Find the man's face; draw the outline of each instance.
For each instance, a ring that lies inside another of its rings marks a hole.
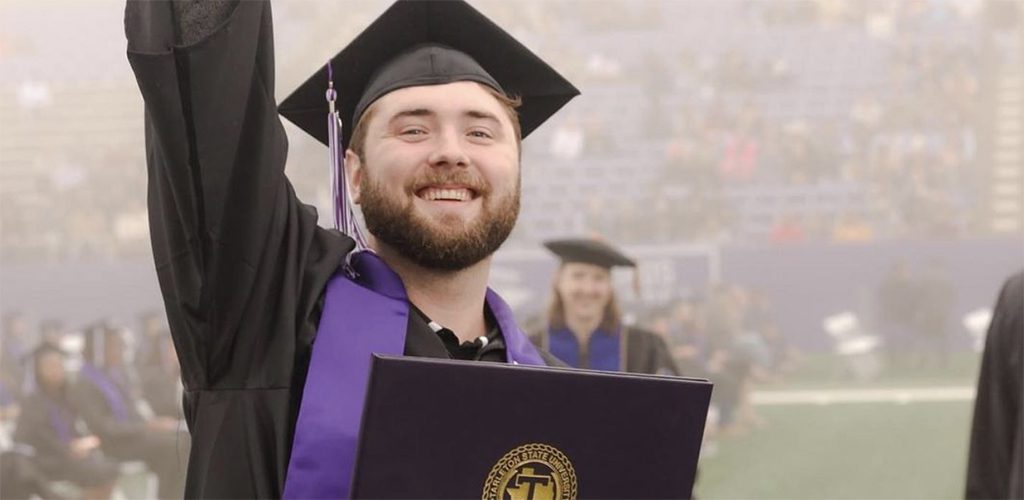
[[[66,372],[63,363],[63,358],[59,353],[51,352],[44,353],[36,360],[37,364],[37,374],[39,378],[39,382],[41,386],[53,389],[59,388],[64,385],[66,378]]]
[[[518,214],[520,191],[518,144],[512,123],[503,105],[482,86],[472,82],[457,82],[451,84],[405,88],[389,93],[373,104],[369,118],[363,160],[349,150],[346,157],[355,202],[361,205],[368,230],[380,244],[387,246],[426,269],[460,270],[477,263],[497,250],[511,232]]]
[[[106,366],[116,367],[124,365],[124,357],[126,345],[123,335],[118,331],[105,332],[104,353],[104,361]]]
[[[556,283],[556,289],[562,301],[566,316],[593,318],[603,316],[605,309],[612,298],[613,290],[610,269],[591,264],[570,262],[562,265]]]

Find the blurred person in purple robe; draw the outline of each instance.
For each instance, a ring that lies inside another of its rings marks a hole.
[[[88,328],[85,336],[84,362],[73,391],[74,400],[84,420],[103,442],[102,447],[105,453],[120,460],[142,460],[158,477],[158,494],[161,499],[182,497],[188,444],[187,436],[178,433],[180,422],[176,419],[158,416],[152,418],[143,414],[139,404],[140,391],[137,380],[128,363],[126,341],[123,330],[102,321]]]
[[[69,481],[82,489],[83,497],[87,499],[100,499],[109,498],[119,472],[118,464],[102,452],[102,439],[92,433],[83,431],[78,411],[73,402],[68,374],[64,366],[64,354],[57,347],[45,342],[32,355],[31,384],[35,389],[23,402],[14,437],[17,443],[29,446],[33,449],[32,459],[48,479]]]

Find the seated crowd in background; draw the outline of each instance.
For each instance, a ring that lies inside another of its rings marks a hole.
[[[712,400],[712,409],[707,430],[708,437],[737,435],[762,426],[762,421],[753,410],[750,399],[753,383],[773,380],[791,371],[799,359],[799,353],[789,344],[774,320],[772,305],[764,294],[741,286],[719,285],[712,288],[705,296],[684,298],[650,311],[640,318],[640,322],[666,338],[682,376],[709,378],[715,385]]]
[[[142,335],[134,336],[131,331],[101,320],[79,332],[65,332],[54,322],[45,322],[37,335],[33,335],[24,316],[14,313],[4,317],[2,375],[0,379],[0,448],[4,478],[0,497],[11,498],[79,496],[85,498],[110,498],[126,464],[142,465],[156,478],[156,489],[147,493],[162,498],[181,497],[190,441],[181,419],[181,387],[177,360],[167,332],[158,316],[145,316]]]
[[[659,243],[685,241],[859,241],[907,237],[986,234],[991,230],[975,207],[989,205],[980,175],[983,157],[985,57],[999,57],[980,51],[986,20],[981,11],[960,8],[977,2],[691,2],[700,19],[729,18],[729,29],[709,34],[705,46],[689,47],[677,19],[658,13],[675,2],[609,4],[598,21],[582,17],[577,7],[540,2],[485,2],[553,52],[555,66],[573,68],[585,92],[573,111],[538,132],[552,147],[529,149],[534,167],[549,172],[580,170],[603,189],[591,189],[571,212],[524,213],[521,227],[549,226],[561,233],[569,223],[618,241]],[[106,143],[80,143],[72,150],[59,150],[40,141],[31,192],[9,194],[9,209],[1,214],[4,256],[20,259],[144,256],[150,252],[144,194],[145,169],[123,167],[142,164],[141,149]],[[595,160],[608,162],[638,178],[655,173],[631,203],[622,202],[622,185],[592,173]],[[288,174],[303,198],[329,200],[330,188],[321,169],[298,169]],[[846,37],[869,54],[864,57],[808,61],[804,56]],[[282,6],[286,26],[315,17],[315,6],[298,3]],[[297,141],[292,146],[296,166],[319,160],[320,144]],[[526,178],[523,192],[543,202],[572,195],[561,189],[546,191]],[[761,44],[767,34],[803,37],[804,50]],[[598,48],[602,39],[626,33],[642,41],[615,50]],[[27,99],[16,122],[47,116],[35,99]],[[600,97],[603,88],[643,112],[627,114]],[[857,193],[852,203],[830,203],[836,185]],[[511,245],[527,247],[539,243],[527,230],[512,234]],[[36,82],[56,103],[65,101],[57,82]],[[136,138],[135,120],[114,123],[114,132]],[[125,97],[122,114],[136,118],[135,102]],[[830,75],[838,83],[853,77],[866,80],[837,86],[821,79]],[[102,83],[80,82],[75,88],[102,91]],[[118,100],[101,93],[105,109]],[[637,55],[635,46],[660,48]],[[822,198],[823,203],[801,203],[806,198]]]

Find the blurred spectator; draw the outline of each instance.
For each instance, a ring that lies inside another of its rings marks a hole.
[[[678,368],[672,358],[664,338],[655,333],[624,323],[614,288],[611,270],[615,267],[636,268],[636,263],[613,246],[597,238],[574,238],[547,241],[545,245],[560,261],[552,286],[546,324],[538,331],[530,333],[530,340],[570,367],[639,373],[679,375]]]
[[[706,369],[708,341],[702,317],[701,304],[694,300],[681,300],[670,310],[669,325],[669,334],[673,354],[680,368],[681,374],[685,376],[702,377],[707,377]]]
[[[158,494],[160,498],[181,497],[183,486],[186,440],[178,437],[177,430],[180,424],[178,420],[166,417],[145,418],[138,408],[138,387],[126,359],[127,353],[123,331],[102,322],[90,327],[86,333],[83,366],[74,393],[76,403],[89,427],[102,439],[104,453],[122,460],[142,460],[159,477]]]
[[[944,369],[948,364],[949,350],[948,325],[951,324],[956,295],[956,289],[949,275],[949,268],[940,261],[932,259],[927,262],[916,286],[916,293],[919,297],[918,308],[915,315],[915,334],[918,339],[919,344],[914,355],[919,366],[937,366]]]
[[[867,242],[874,239],[874,230],[862,217],[855,213],[849,212],[844,212],[839,215],[832,230],[832,240],[838,242]]]
[[[781,160],[787,182],[795,184],[804,184],[817,181],[821,176],[825,161],[823,155],[807,122],[800,120],[786,125],[781,145]]]
[[[677,9],[666,0],[630,7],[617,1],[582,11],[569,5],[519,1],[514,8],[491,2],[535,43],[549,48],[556,59],[586,61],[586,65],[564,64],[586,86],[573,112],[577,118],[553,128],[531,162],[539,171],[555,162],[571,178],[588,167],[595,156],[636,174],[639,191],[669,189],[676,204],[692,204],[682,193],[701,192],[701,200],[714,203],[705,209],[683,208],[659,212],[673,223],[648,226],[635,219],[609,224],[608,237],[633,241],[626,233],[636,231],[647,242],[730,239],[742,242],[763,237],[771,220],[794,211],[829,220],[838,214],[830,203],[802,205],[796,200],[828,196],[828,182],[841,180],[855,191],[870,194],[878,210],[862,211],[856,227],[839,231],[858,241],[870,228],[873,238],[988,233],[985,210],[970,210],[990,205],[985,175],[978,167],[979,134],[985,116],[981,79],[987,76],[983,62],[994,57],[982,42],[990,27],[976,2],[857,2],[830,0],[791,2],[698,2],[694,19],[680,20],[664,14]],[[15,190],[5,200],[11,208],[0,213],[5,258],[103,258],[149,254],[144,213],[145,169],[120,167],[142,164],[141,147],[110,147],[110,138],[58,149],[41,143],[24,151],[32,160],[23,178],[12,174],[12,185],[32,185],[33,189]],[[17,107],[24,134],[40,127],[30,110],[45,109],[69,97],[61,87],[35,78],[17,91],[27,107]],[[524,212],[523,226],[589,230],[569,211]],[[324,192],[323,171],[304,169],[288,174],[309,202]],[[97,84],[82,82],[83,93],[96,95],[111,112],[133,116],[133,105]],[[698,45],[688,39],[689,26],[725,17],[732,29],[706,33]],[[615,195],[614,205],[647,202],[634,195],[618,196],[618,179],[593,177],[593,188]],[[561,198],[563,194],[536,188],[546,181],[524,177],[524,194],[541,198]],[[995,17],[1010,1],[984,5],[992,19],[1015,26],[1019,8],[1005,8],[1016,17]],[[112,135],[142,140],[125,119],[109,123]],[[834,58],[825,47],[863,47],[857,58]],[[668,151],[660,171],[646,179],[653,162],[645,156]],[[313,8],[293,7],[296,22],[315,22]],[[320,152],[310,145],[295,144],[299,156],[312,158]],[[547,229],[512,241],[521,245],[534,245]],[[792,183],[807,188],[799,198],[785,196]],[[800,40],[793,44],[765,43],[761,40]],[[135,187],[110,190],[111,185]]]
[[[139,315],[140,334],[137,339],[138,343],[135,360],[137,360],[136,365],[143,369],[151,362],[160,358],[159,352],[162,348],[162,338],[170,335],[164,311],[158,310],[148,310]]]
[[[787,214],[779,217],[771,230],[770,237],[771,241],[777,243],[788,243],[805,241],[806,236],[805,227],[797,214]]]
[[[736,419],[741,403],[743,389],[751,367],[750,361],[738,347],[743,318],[740,306],[731,288],[720,284],[711,293],[707,313],[708,354],[707,369],[709,379],[716,385],[712,397],[713,403],[719,410],[719,421],[722,432],[726,434],[743,432]]]
[[[906,261],[900,261],[895,263],[889,268],[880,284],[876,295],[877,301],[878,326],[884,337],[890,363],[895,365],[904,362],[911,340],[913,325],[919,301],[916,279]]]
[[[88,499],[102,499],[109,498],[119,471],[118,464],[105,456],[101,451],[102,441],[98,436],[80,431],[77,411],[71,401],[68,377],[64,367],[64,355],[57,347],[44,343],[34,353],[31,373],[36,389],[24,400],[15,433],[15,440],[34,449],[34,460],[50,480],[66,480],[82,488],[84,497]]]
[[[760,142],[753,136],[739,132],[727,136],[720,166],[722,178],[728,182],[740,182],[752,180],[758,164]]]
[[[39,336],[40,342],[48,342],[55,345],[59,345],[66,333],[65,326],[61,320],[53,318],[48,318],[40,322],[39,329]]]
[[[35,498],[48,499],[57,499],[62,498],[50,486],[49,480],[37,461],[33,450],[7,449],[0,448],[0,475],[3,479],[0,483],[0,498],[15,500]],[[107,498],[101,496],[95,498]]]
[[[650,51],[644,57],[639,73],[643,76],[642,84],[646,101],[646,119],[643,124],[645,133],[648,137],[656,139],[665,139],[667,134],[671,129],[670,116],[663,111],[663,105],[665,101],[665,96],[671,93],[674,88],[675,75],[667,67],[656,52]]]
[[[139,364],[141,384],[145,399],[156,416],[179,420],[183,418],[182,391],[180,372],[180,367],[173,342],[169,332],[165,331],[163,335],[152,339],[153,346],[145,357],[141,358]]]
[[[765,328],[761,333],[769,354],[769,361],[766,366],[769,376],[775,378],[795,369],[800,358],[800,352],[788,342],[789,341],[776,324],[769,324]]]
[[[182,393],[183,389],[180,374],[180,367],[174,344],[166,324],[166,320],[162,311],[148,311],[140,316],[141,336],[136,364],[143,396],[155,415],[179,420],[183,419]]]
[[[2,322],[2,342],[0,342],[0,406],[7,407],[15,404],[20,397],[24,386],[25,363],[33,342],[27,318],[21,312],[12,311],[4,314]]]

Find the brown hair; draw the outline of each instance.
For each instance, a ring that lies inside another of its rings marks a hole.
[[[559,268],[555,275],[552,285],[552,292],[547,311],[548,327],[554,329],[566,327],[564,304],[562,299],[558,291],[558,282],[564,267],[564,262]],[[617,330],[621,325],[621,312],[619,308],[614,290],[612,290],[609,300],[605,307],[602,320],[600,324],[600,328],[610,331]]]
[[[521,153],[521,129],[517,109],[523,103],[519,96],[510,97],[486,85],[482,85],[504,108],[512,124],[515,133],[517,146]],[[376,102],[369,106],[356,123],[348,148],[352,150],[362,161],[365,161],[364,153],[367,130],[367,125],[372,117],[376,107]]]

